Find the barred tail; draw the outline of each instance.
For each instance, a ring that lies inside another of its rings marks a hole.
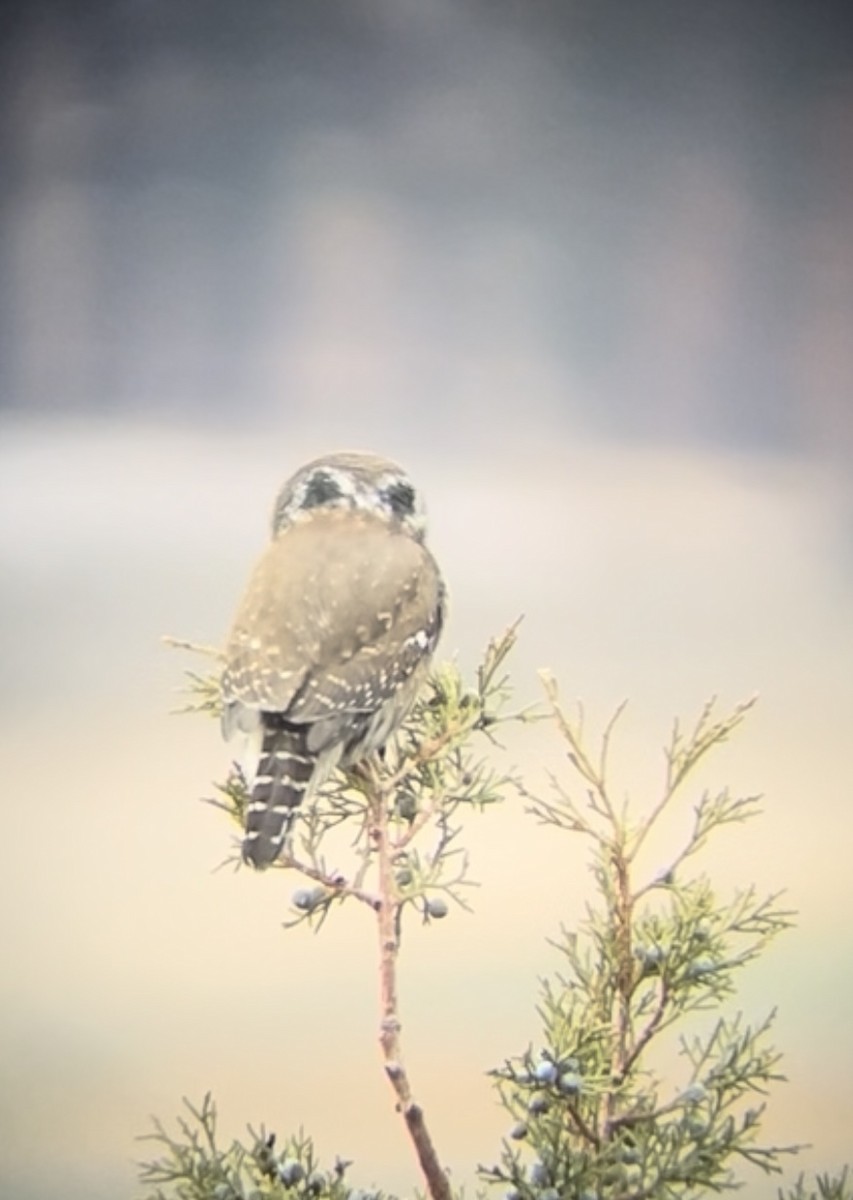
[[[272,864],[281,852],[297,807],[302,803],[310,786],[317,761],[316,756],[308,752],[305,745],[307,728],[285,723],[277,714],[263,713],[263,738],[257,772],[252,782],[246,814],[242,854],[244,861],[256,868],[263,868]]]

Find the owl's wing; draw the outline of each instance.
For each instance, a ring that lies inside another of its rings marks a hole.
[[[246,709],[280,713],[294,723],[339,725],[336,718],[374,712],[403,685],[432,652],[441,630],[444,608],[442,583],[433,557],[421,543],[373,518],[334,511],[288,527],[270,546],[258,564],[242,602],[227,646],[223,690],[226,705],[225,732],[242,725]]]

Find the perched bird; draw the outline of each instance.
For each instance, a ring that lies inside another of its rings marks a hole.
[[[295,813],[336,766],[355,764],[383,746],[403,720],[426,673],[442,627],[446,595],[438,566],[424,543],[425,515],[422,502],[406,474],[393,462],[369,454],[339,453],[315,460],[300,469],[283,485],[273,508],[272,539],[253,572],[228,638],[222,682],[224,736],[243,732],[256,743],[255,773],[247,772],[249,793],[242,853],[245,861],[258,868],[270,865],[280,853]]]

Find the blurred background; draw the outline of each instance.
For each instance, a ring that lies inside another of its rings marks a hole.
[[[768,796],[763,819],[724,835],[707,860],[724,893],[748,884],[787,891],[800,923],[744,978],[740,1002],[753,1020],[779,1005],[776,1033],[789,1079],[769,1105],[767,1140],[813,1143],[791,1169],[836,1167],[850,1152],[853,953],[850,907],[853,540],[853,42],[846,5],[800,1],[366,0],[327,3],[134,0],[76,3],[3,4],[0,31],[0,620],[4,838],[0,850],[0,1192],[24,1200],[129,1197],[149,1122],[214,1089],[227,1135],[264,1123],[282,1135],[304,1124],[324,1155],[354,1158],[353,1183],[411,1190],[417,1178],[378,1063],[373,931],[361,912],[344,913],[319,936],[282,932],[294,880],[214,870],[233,849],[232,829],[199,801],[230,759],[212,721],[173,715],[187,658],[160,646],[165,632],[210,643],[223,638],[282,479],[309,457],[339,448],[367,448],[402,460],[429,499],[432,545],[449,581],[452,615],[440,652],[471,670],[487,638],[526,614],[512,672],[520,703],[538,697],[537,668],[548,665],[597,730],[627,696],[616,761],[619,788],[652,803],[673,716],[693,717],[712,692],[727,706],[757,691],[762,699],[745,729],[708,769],[708,781]],[[470,828],[476,912],[408,933],[401,993],[409,1066],[441,1152],[459,1182],[494,1160],[507,1125],[483,1072],[537,1039],[537,978],[556,966],[546,937],[579,922],[591,888],[582,845],[530,824],[514,799]],[[564,767],[555,734],[540,726],[508,734],[506,756],[537,789]],[[750,1196],[775,1196],[775,1183],[751,1179]]]

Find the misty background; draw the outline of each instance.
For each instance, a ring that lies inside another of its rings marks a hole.
[[[450,586],[451,620],[438,653],[472,668],[486,639],[525,613],[513,674],[520,702],[537,698],[536,668],[548,665],[598,729],[625,696],[618,783],[645,804],[654,798],[673,716],[692,717],[712,692],[728,705],[759,691],[759,709],[709,771],[709,781],[768,796],[763,819],[723,836],[707,862],[722,887],[786,888],[800,924],[744,977],[740,1002],[752,1020],[779,1006],[776,1036],[790,1081],[771,1098],[766,1139],[814,1144],[791,1168],[831,1168],[849,1156],[851,1030],[850,731],[853,720],[853,40],[845,5],[787,2],[367,0],[333,3],[118,0],[114,2],[4,4],[0,16],[0,628],[4,837],[0,849],[0,1191],[23,1200],[131,1196],[148,1120],[214,1089],[227,1136],[264,1123],[282,1136],[304,1124],[325,1158],[354,1157],[353,1184],[411,1190],[416,1177],[377,1051],[372,927],[346,911],[319,936],[282,933],[292,882],[215,869],[232,850],[232,830],[199,802],[230,761],[213,722],[170,715],[187,660],[159,645],[164,632],[212,643],[223,638],[282,480],[309,457],[340,448],[369,449],[401,460],[429,500],[432,545]],[[507,1125],[482,1073],[536,1038],[537,978],[556,966],[546,937],[581,920],[591,886],[581,845],[530,824],[515,800],[470,827],[476,912],[408,933],[403,956],[403,1032],[414,1085],[455,1182],[495,1159]],[[556,737],[539,726],[508,735],[506,757],[538,788],[564,767]],[[769,1198],[776,1185],[758,1179],[748,1194]]]

